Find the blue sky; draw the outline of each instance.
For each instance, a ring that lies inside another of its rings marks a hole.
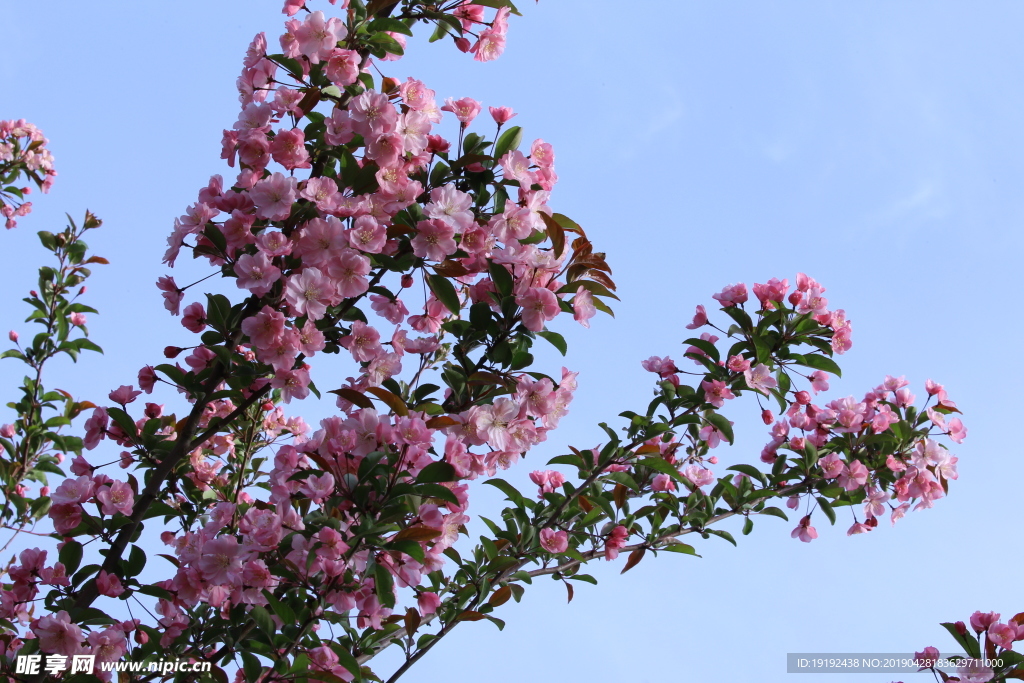
[[[587,448],[602,439],[596,423],[647,404],[652,383],[639,362],[651,355],[680,355],[693,308],[729,283],[810,274],[826,285],[831,306],[844,308],[854,323],[854,349],[841,359],[845,378],[833,384],[832,396],[861,395],[889,374],[906,375],[919,396],[928,377],[943,383],[963,411],[971,435],[955,451],[962,476],[934,509],[911,514],[895,527],[847,539],[845,518],[834,528],[819,520],[820,539],[808,545],[789,539],[790,524],[766,518],[735,548],[717,538],[697,543],[703,559],[662,555],[618,576],[619,565],[594,567],[600,586],[580,586],[569,606],[562,587],[546,580],[500,611],[509,624],[503,634],[484,622],[463,625],[405,678],[414,681],[544,681],[785,680],[786,652],[910,652],[928,645],[954,650],[938,622],[965,619],[977,608],[1011,615],[1024,609],[1024,591],[1014,579],[1019,562],[1017,485],[1024,473],[1018,434],[1021,326],[1016,314],[1024,177],[1022,4],[1007,2],[644,2],[522,0],[523,18],[512,18],[508,50],[498,62],[478,64],[449,45],[416,43],[387,74],[419,77],[439,94],[513,107],[528,141],[539,136],[554,145],[560,179],[551,204],[580,223],[614,268],[622,301],[589,331],[562,324],[571,348],[565,364],[581,373],[571,417],[514,475],[520,481],[570,444]],[[154,283],[170,226],[212,174],[228,171],[219,157],[221,130],[234,122],[238,105],[233,87],[247,43],[258,30],[278,35],[281,0],[111,4],[101,13],[94,4],[55,0],[45,6],[22,2],[5,10],[5,39],[0,45],[0,118],[27,118],[50,138],[59,176],[50,196],[33,195],[35,211],[0,239],[1,324],[27,331],[20,302],[43,255],[34,235],[90,208],[106,222],[90,242],[112,265],[97,270],[89,296],[102,315],[89,320],[93,338],[108,351],[84,367],[55,367],[50,382],[84,397],[101,398],[188,334],[163,311]],[[754,405],[731,406],[739,441],[728,457],[753,462],[767,438]],[[481,492],[470,512],[492,515],[499,501]],[[6,360],[0,378],[10,397],[20,373]],[[562,360],[551,353],[538,359],[554,372]],[[307,415],[325,415],[330,406],[309,405]],[[851,680],[892,680],[882,675],[851,675]]]

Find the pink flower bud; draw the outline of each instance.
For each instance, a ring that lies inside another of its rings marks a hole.
[[[10,331],[8,336],[10,341],[16,343],[18,342],[19,336],[17,332],[12,330],[13,331]]]
[[[148,642],[149,638],[148,634],[140,629],[135,631],[134,639],[139,645],[144,645]]]
[[[5,424],[0,426],[0,436],[4,437],[9,439],[14,437],[15,433],[15,428],[13,424]]]
[[[811,399],[809,392],[805,391],[798,391],[795,395],[796,400],[798,404],[803,405],[807,405],[810,403]]]
[[[164,356],[169,359],[174,358],[181,353],[183,349],[179,347],[171,346],[167,346],[164,350]]]
[[[401,279],[401,286],[404,288],[408,288],[412,286],[414,282],[412,274],[404,274]]]
[[[764,409],[761,416],[763,421],[765,425],[771,425],[774,421],[774,416],[771,410]]]
[[[464,53],[468,52],[471,48],[471,44],[469,40],[465,38],[462,37],[455,39],[455,44],[458,49]]]
[[[505,124],[512,118],[517,115],[510,107],[489,107],[490,114],[496,123],[500,126]]]

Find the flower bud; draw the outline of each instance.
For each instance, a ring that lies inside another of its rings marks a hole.
[[[139,629],[135,631],[134,639],[139,645],[144,645],[148,642],[149,638],[148,634],[144,630]]]
[[[771,410],[764,409],[761,416],[763,421],[765,425],[771,425],[774,421],[774,416]]]
[[[14,437],[15,433],[15,428],[13,424],[5,424],[0,426],[0,436],[4,437],[9,439]]]
[[[404,274],[401,279],[401,286],[404,288],[408,288],[412,286],[414,282],[412,274]]]
[[[8,335],[11,342],[17,343],[19,338],[18,332],[11,330]]]
[[[174,358],[181,353],[183,349],[179,347],[173,346],[167,346],[164,350],[164,356],[167,358]]]
[[[811,399],[809,392],[805,391],[798,391],[795,395],[796,400],[798,404],[803,405],[807,405],[810,403]]]

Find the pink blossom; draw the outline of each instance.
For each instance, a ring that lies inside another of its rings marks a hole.
[[[257,182],[249,194],[257,208],[256,217],[271,220],[284,220],[289,216],[292,206],[296,199],[297,181],[294,177],[287,177],[276,171],[272,176]]]
[[[351,50],[335,48],[329,54],[324,72],[327,77],[336,85],[342,87],[354,84],[358,78],[360,59],[358,52]]]
[[[740,372],[747,372],[751,366],[751,361],[739,355],[733,355],[728,358],[726,366],[730,371],[739,373]]]
[[[724,382],[719,380],[711,380],[701,382],[701,387],[704,391],[706,400],[716,407],[723,407],[724,401],[735,398],[734,394]]]
[[[923,651],[915,653],[915,663],[921,667],[918,671],[934,667],[940,656],[940,652],[934,647],[926,647]]]
[[[199,333],[206,329],[206,311],[200,302],[194,302],[185,308],[182,320],[182,325],[191,332]]]
[[[74,312],[69,315],[69,320],[73,326],[78,326],[80,327],[85,325],[87,321],[86,315],[78,312]]]
[[[712,298],[720,302],[723,307],[728,307],[746,302],[748,298],[746,286],[742,283],[726,286],[720,293],[712,295]]]
[[[565,552],[568,547],[568,539],[567,532],[563,530],[556,530],[549,528],[544,528],[539,533],[541,547],[553,554],[560,554]]]
[[[955,442],[959,444],[963,442],[967,435],[967,430],[963,425],[959,418],[953,418],[949,423],[949,437]]]
[[[492,105],[489,109],[490,114],[496,123],[501,126],[508,122],[513,117],[517,115],[510,107],[493,107]]]
[[[355,321],[352,326],[351,332],[340,340],[340,344],[351,352],[356,362],[370,362],[385,352],[379,341],[381,336],[376,329],[360,321]]]
[[[242,569],[240,554],[242,550],[234,536],[225,535],[218,537],[203,544],[197,565],[205,580],[215,585],[236,583],[241,577]]]
[[[969,658],[962,661],[960,666],[957,667],[957,673],[962,683],[986,683],[994,678],[994,673],[992,669],[984,664],[980,659]]]
[[[299,52],[309,58],[311,63],[315,64],[324,59],[328,59],[339,41],[347,35],[347,29],[340,19],[334,17],[327,19],[322,11],[317,10],[309,14],[301,25],[294,26],[297,22],[293,21],[289,22],[290,33],[294,36]]]
[[[99,592],[102,595],[115,598],[120,596],[125,590],[117,576],[113,574],[109,574],[105,571],[101,570],[96,580],[96,585]]]
[[[590,327],[589,320],[596,315],[596,307],[594,306],[592,293],[584,287],[580,285],[572,302],[574,313],[574,319],[586,328]]]
[[[752,288],[763,309],[774,310],[774,302],[781,302],[785,300],[789,285],[788,279],[780,280],[773,278],[766,284],[754,284]]]
[[[139,370],[138,377],[138,381],[141,389],[148,394],[151,393],[157,380],[155,369],[151,366],[148,365]]]
[[[988,639],[999,647],[1010,650],[1017,635],[1017,629],[1012,625],[1000,623],[996,622],[990,626],[988,632]]]
[[[368,258],[351,249],[345,249],[328,267],[328,272],[337,288],[339,296],[347,298],[358,296],[368,290],[369,284],[366,276],[370,271],[370,262]]]
[[[34,634],[39,640],[39,646],[42,651],[69,656],[80,653],[82,649],[83,634],[80,628],[71,622],[69,614],[62,610],[54,615],[48,615],[32,622],[31,627]]]
[[[284,403],[290,403],[293,398],[303,399],[308,395],[310,391],[308,387],[310,380],[308,370],[301,368],[292,370],[280,369],[276,371],[275,377],[271,381],[271,387],[282,390],[282,399]]]
[[[421,592],[417,597],[417,606],[421,616],[426,616],[435,613],[440,604],[440,598],[435,592]]]
[[[472,98],[467,97],[456,100],[448,97],[445,101],[445,105],[441,107],[441,111],[448,111],[454,113],[456,117],[460,122],[463,128],[467,127],[479,113],[481,109],[481,104]]]
[[[324,316],[328,305],[336,295],[336,289],[329,279],[317,268],[306,268],[299,274],[290,276],[285,287],[285,297],[292,311],[293,315],[300,316],[304,315],[311,320],[316,320]]]
[[[308,152],[305,147],[305,140],[303,131],[297,127],[290,130],[281,130],[277,132],[270,146],[270,151],[274,160],[289,170],[311,168]]]
[[[319,476],[311,476],[306,478],[303,482],[301,489],[303,493],[307,495],[316,503],[320,503],[334,494],[335,484],[335,478],[329,473],[325,473]]]
[[[113,402],[123,406],[134,401],[143,392],[134,390],[134,387],[130,385],[121,385],[118,389],[111,392],[107,397]]]
[[[386,229],[371,216],[361,216],[356,218],[352,229],[348,234],[349,242],[353,248],[366,253],[380,253],[386,242],[387,238]]]
[[[1000,619],[1000,614],[994,612],[984,613],[977,611],[970,616],[970,623],[973,629],[979,634],[985,631]]]
[[[858,522],[856,522],[847,530],[847,536],[850,536],[863,533],[868,533],[872,528],[866,524]]]
[[[179,305],[184,295],[183,290],[178,289],[173,277],[165,276],[158,279],[157,286],[163,293],[164,303],[164,307],[173,315],[179,315]]]
[[[264,252],[260,251],[255,255],[245,254],[239,258],[235,265],[236,281],[237,287],[250,290],[255,295],[262,296],[268,293],[274,284],[281,276],[281,271],[272,264]]]
[[[105,408],[96,408],[91,416],[84,425],[86,432],[82,442],[86,449],[91,450],[97,446],[102,439],[106,437],[106,432],[109,421]]]
[[[285,328],[285,320],[284,315],[268,306],[264,306],[259,313],[242,321],[241,326],[242,331],[249,337],[252,344],[258,348],[268,348],[281,338]]]
[[[847,491],[853,491],[863,486],[867,481],[869,473],[866,467],[858,460],[853,460],[845,470],[839,475],[837,483]]]
[[[450,254],[454,253],[457,247],[453,238],[454,230],[450,225],[440,220],[434,219],[420,221],[417,225],[417,235],[412,239],[411,243],[415,255],[424,258],[436,261],[442,261]]]
[[[538,497],[542,499],[545,493],[552,493],[558,490],[565,481],[564,476],[559,472],[551,470],[535,471],[530,473],[530,478],[539,488]]]
[[[791,534],[791,538],[798,538],[803,542],[809,542],[817,538],[818,536],[816,529],[812,526],[810,526],[810,515],[803,517],[798,525]]]
[[[826,391],[829,389],[828,378],[828,374],[820,369],[811,374],[811,383],[812,387],[816,393],[820,391]]]
[[[706,324],[708,320],[705,308],[703,305],[698,305],[692,322],[686,325],[686,329],[696,329]]]
[[[561,311],[557,298],[551,290],[541,287],[528,288],[525,293],[516,297],[516,303],[522,307],[522,323],[530,331],[537,332],[543,329],[546,321],[554,319]]]
[[[101,512],[105,515],[113,515],[120,512],[126,516],[131,516],[134,504],[134,493],[129,484],[122,481],[114,481],[111,486],[99,486],[95,497],[101,505]]]
[[[430,218],[439,220],[452,227],[455,233],[461,233],[471,228],[476,224],[472,208],[473,198],[468,194],[458,190],[453,184],[448,184],[432,190],[430,196],[431,201],[424,208],[425,214]]]
[[[744,371],[744,375],[748,387],[769,396],[769,389],[777,387],[778,383],[776,379],[771,375],[771,371],[765,364],[761,363],[753,368]]]
[[[612,531],[605,542],[604,549],[605,559],[609,561],[613,560],[617,558],[620,550],[626,545],[629,534],[627,529],[623,525],[618,525]]]

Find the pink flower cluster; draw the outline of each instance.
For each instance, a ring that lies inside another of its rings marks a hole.
[[[0,185],[11,185],[22,174],[35,183],[44,194],[48,192],[57,174],[53,167],[53,158],[51,152],[45,147],[48,141],[36,126],[20,118],[19,120],[0,120]],[[32,202],[23,201],[23,196],[31,193],[31,188],[27,186],[19,189],[14,188],[0,189],[0,214],[6,219],[5,224],[7,230],[16,227],[16,218],[28,215],[32,208]]]

